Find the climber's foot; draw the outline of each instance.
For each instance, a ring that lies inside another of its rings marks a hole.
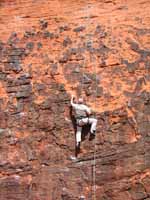
[[[93,140],[95,138],[96,132],[97,131],[94,131],[90,133],[90,135],[89,140]]]
[[[76,145],[76,149],[79,149],[80,151],[80,142],[77,142]]]
[[[72,156],[71,154],[70,159],[70,160],[75,161],[77,160],[77,157],[76,156]]]

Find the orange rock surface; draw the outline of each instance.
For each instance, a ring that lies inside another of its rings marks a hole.
[[[142,0],[78,0],[25,0],[0,0],[0,7],[0,111],[0,200],[80,200],[82,195],[87,200],[150,200],[150,158],[149,154],[150,146],[150,55],[150,2]],[[83,139],[77,162],[72,162],[70,158],[75,154],[75,131],[70,109],[70,98],[73,93],[78,97],[82,95],[95,114],[98,120],[96,140],[89,140],[88,130],[83,130]]]

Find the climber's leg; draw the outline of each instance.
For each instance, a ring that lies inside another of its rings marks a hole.
[[[78,147],[80,145],[81,139],[82,127],[77,125],[76,139],[76,146]]]
[[[91,124],[91,129],[90,130],[91,134],[95,135],[96,131],[97,121],[97,119],[93,118],[89,118],[89,124]]]

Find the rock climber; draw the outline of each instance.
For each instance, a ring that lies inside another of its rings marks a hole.
[[[77,128],[76,135],[76,147],[78,148],[80,147],[81,139],[82,127],[85,125],[89,124],[91,125],[90,132],[91,136],[94,137],[95,137],[96,131],[97,119],[96,119],[92,117],[91,116],[92,113],[90,108],[84,104],[84,102],[83,98],[79,98],[77,104],[75,101],[75,97],[76,96],[72,95],[71,100],[71,105],[73,108],[75,112],[76,123],[77,127],[75,128]]]

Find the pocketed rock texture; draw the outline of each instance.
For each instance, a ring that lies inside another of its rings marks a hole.
[[[80,200],[82,195],[87,200],[150,200],[150,2],[142,0],[62,0],[19,0],[0,0],[0,20],[1,24],[0,39],[0,200]],[[95,140],[89,140],[88,128],[86,127],[77,162],[70,160],[71,156],[75,155],[75,132],[74,120],[71,114],[70,103],[70,98],[72,94],[79,96],[83,95],[95,114],[98,120],[97,135]]]

